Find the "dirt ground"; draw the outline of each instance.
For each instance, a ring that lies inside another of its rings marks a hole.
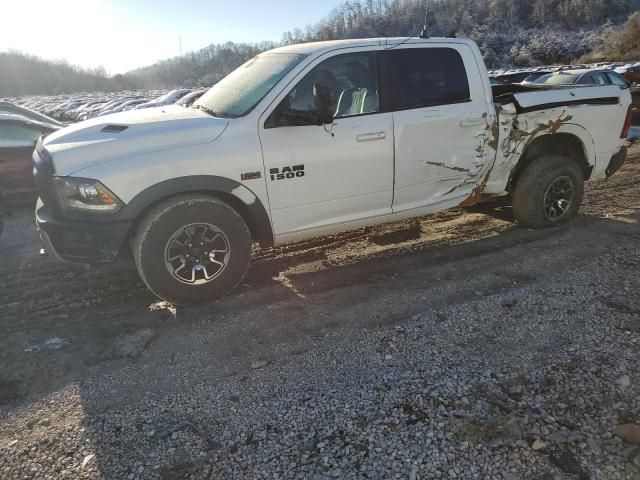
[[[102,266],[71,265],[38,255],[40,246],[30,209],[18,210],[9,217],[0,241],[0,446],[6,446],[16,438],[46,436],[49,423],[29,427],[27,418],[40,418],[46,406],[68,391],[76,401],[47,414],[50,422],[64,422],[80,416],[97,416],[114,409],[135,405],[151,396],[158,399],[203,382],[224,383],[246,375],[256,361],[265,360],[272,364],[295,362],[296,355],[322,348],[336,336],[356,339],[360,330],[395,324],[420,313],[507,291],[518,285],[533,285],[551,276],[574,269],[607,252],[620,238],[640,242],[640,146],[632,148],[629,162],[611,180],[589,183],[580,217],[568,227],[534,232],[513,225],[509,199],[501,199],[463,210],[453,210],[426,217],[257,252],[256,259],[241,287],[224,299],[202,306],[176,309],[156,301],[140,281],[133,266],[125,260]],[[101,472],[107,478],[111,467],[104,465]],[[172,366],[184,365],[178,376]]]

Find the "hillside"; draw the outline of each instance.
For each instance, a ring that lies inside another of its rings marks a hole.
[[[621,61],[638,60],[640,57],[640,12],[634,12],[622,28],[617,28],[612,25],[608,25],[604,30],[600,47],[584,56],[582,60],[588,62],[602,61],[606,60],[611,61]]]
[[[509,65],[520,66],[570,62],[603,47],[603,33],[626,20],[629,15],[640,8],[640,0],[432,0],[428,17],[428,31],[433,36],[459,35],[473,38],[478,42],[489,67]],[[284,33],[282,42],[288,44],[333,39],[417,35],[423,27],[425,12],[425,0],[365,0],[345,2],[317,24]],[[268,48],[270,44],[259,45],[252,49],[245,45],[230,44],[220,46],[213,45],[197,52],[139,69],[132,73],[139,82],[148,87],[162,87],[190,82],[197,83],[199,79],[214,80],[220,78],[252,55],[247,51]],[[224,51],[223,62],[215,60]]]
[[[9,52],[0,52],[0,97],[8,97],[29,94],[58,94],[85,91],[116,91],[130,88],[134,86],[131,80],[121,75],[113,77],[108,77],[103,69],[90,70],[71,65],[64,60],[54,61],[45,60],[35,56],[24,54],[20,52],[11,51]]]
[[[197,51],[188,53],[182,56],[164,60],[153,65],[140,68],[128,73],[127,77],[135,83],[146,88],[161,88],[180,85],[189,86],[209,86],[217,82],[238,66],[263,51],[274,48],[278,45],[270,41],[257,44],[235,43],[229,42],[221,45],[211,45]]]
[[[630,15],[640,9],[640,0],[432,0],[428,17],[428,31],[433,36],[457,35],[471,37],[478,42],[489,67],[510,65],[517,66],[572,62],[581,57],[593,54],[598,58],[619,59],[618,50],[626,48],[629,38],[619,34],[620,27]],[[64,93],[76,91],[117,90],[128,88],[161,88],[183,85],[192,86],[213,84],[243,62],[260,52],[275,46],[273,42],[254,44],[229,43],[214,45],[113,77],[107,77],[102,70],[88,71],[60,62],[51,62],[14,52],[0,53],[0,97],[27,94]],[[425,0],[363,0],[345,2],[317,24],[295,29],[283,35],[282,43],[287,44],[330,39],[416,35],[424,22]]]
[[[433,0],[430,5],[427,25],[429,33],[434,36],[456,35],[470,37],[478,42],[490,67],[509,65],[530,65],[571,61],[601,46],[604,26],[622,23],[629,15],[640,7],[639,0]],[[367,0],[363,2],[347,2],[335,10],[326,18],[316,25],[286,33],[283,40],[288,43],[350,37],[393,36],[416,35],[424,22],[425,4],[423,0]]]

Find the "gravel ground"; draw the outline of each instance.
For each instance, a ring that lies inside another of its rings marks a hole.
[[[152,300],[127,262],[96,268],[61,264],[36,256],[37,240],[29,212],[16,212],[0,240],[0,293],[0,478],[100,478],[225,479],[236,478],[505,479],[640,479],[640,274],[640,149],[633,147],[631,161],[611,181],[590,183],[582,216],[568,227],[534,233],[511,225],[509,200],[260,252],[243,288],[217,303],[177,311]]]

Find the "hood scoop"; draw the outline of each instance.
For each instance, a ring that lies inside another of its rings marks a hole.
[[[101,131],[101,132],[110,133],[119,133],[124,131],[129,127],[125,125],[121,125],[109,124],[111,125],[106,125]]]

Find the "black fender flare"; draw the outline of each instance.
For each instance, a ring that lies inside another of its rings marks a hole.
[[[173,178],[156,184],[142,191],[123,207],[120,213],[120,218],[131,220],[136,224],[148,210],[161,201],[180,194],[199,193],[210,195],[226,202],[244,218],[250,228],[253,238],[264,247],[273,246],[274,242],[273,231],[271,221],[267,211],[261,201],[248,187],[234,180],[224,177],[204,175],[197,175]]]

